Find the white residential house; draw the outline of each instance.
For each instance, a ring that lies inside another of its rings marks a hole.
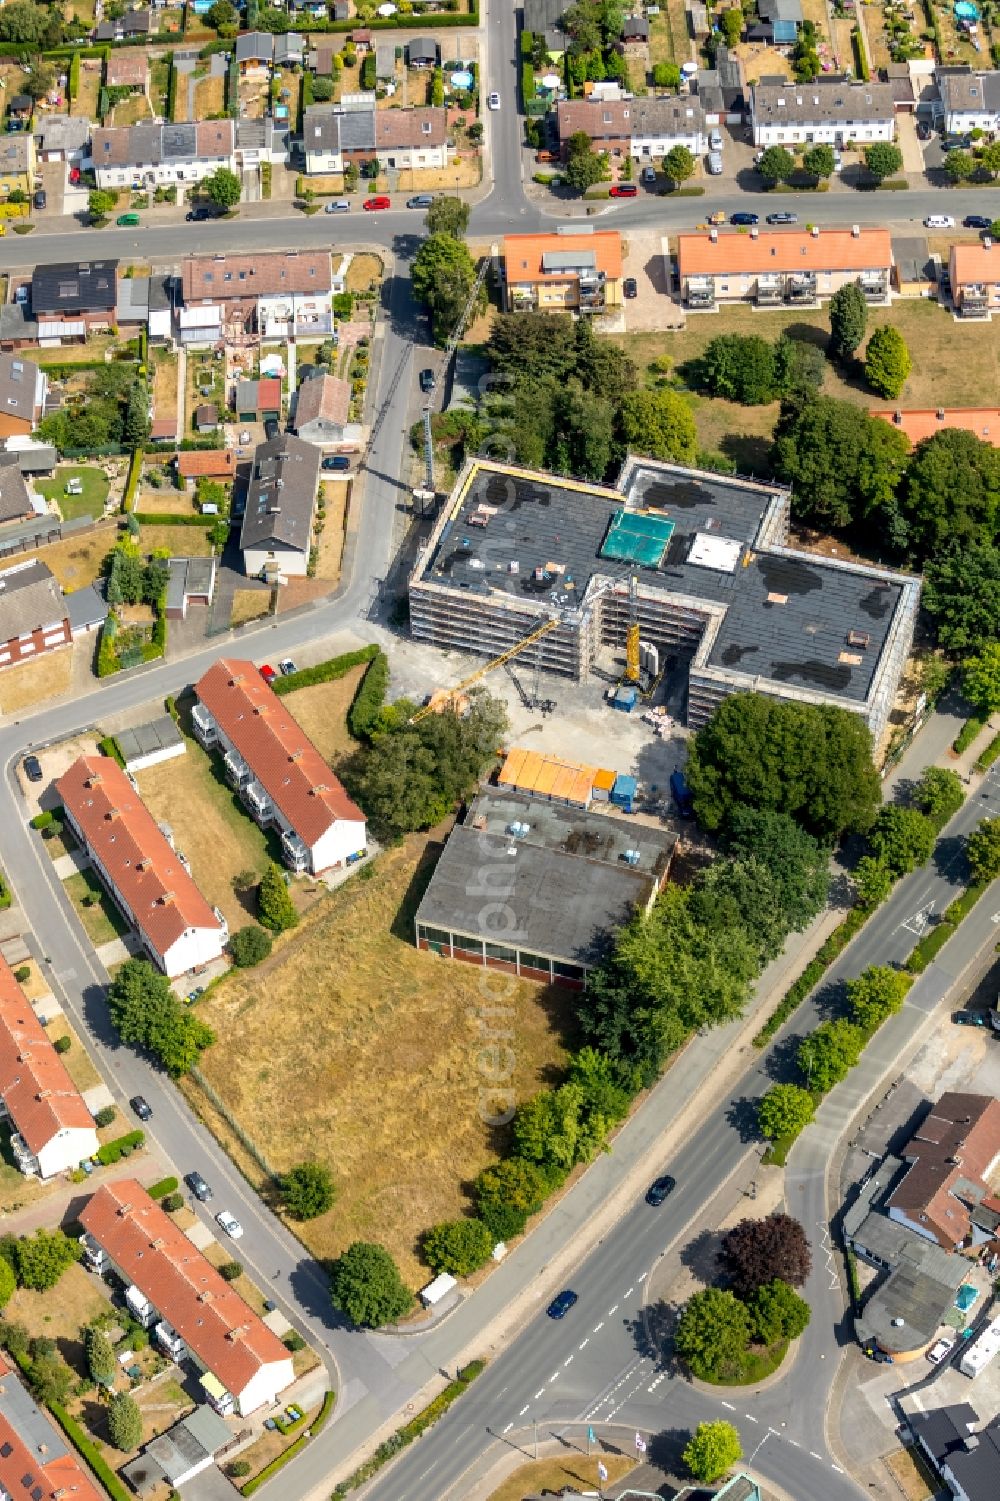
[[[854,83],[822,79],[810,83],[770,80],[751,85],[751,119],[754,145],[765,148],[771,145],[826,144],[842,147],[851,142],[862,144],[895,140],[895,104],[891,85],[876,82]]]
[[[993,135],[1000,130],[1000,70],[981,73],[964,70],[939,68],[936,75],[940,97],[940,111],[938,117],[942,119],[946,133],[950,135],[961,135],[977,129]]]
[[[605,151],[616,157],[631,156],[636,162],[650,162],[662,158],[676,146],[684,146],[697,156],[707,149],[706,118],[701,105],[693,95],[680,98],[664,97],[612,99],[608,98],[564,101],[558,104],[558,130],[563,153],[571,136],[582,132],[589,136],[595,150]]]
[[[134,185],[141,188],[198,183],[221,167],[235,168],[235,125],[231,119],[188,123],[161,124],[148,120],[125,128],[94,128],[91,143],[91,158],[98,188],[111,189]]]
[[[348,101],[348,105],[312,105],[305,110],[303,122],[303,149],[305,153],[307,174],[341,173],[348,162],[362,163],[376,158],[391,170],[401,170],[445,167],[448,161],[447,116],[444,108],[425,107],[376,111],[374,103]]]

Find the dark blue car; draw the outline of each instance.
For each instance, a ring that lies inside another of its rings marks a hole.
[[[558,1294],[547,1309],[548,1316],[553,1319],[562,1319],[578,1300],[578,1295],[572,1289],[565,1289]]]
[[[755,213],[743,211],[739,211],[732,214],[730,218],[730,224],[738,226],[756,226],[759,222],[759,216]]]

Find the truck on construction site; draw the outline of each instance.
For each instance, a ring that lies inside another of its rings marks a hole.
[[[1000,1349],[1000,1317],[995,1317],[965,1350],[959,1363],[959,1370],[971,1379],[975,1379],[991,1362]]]

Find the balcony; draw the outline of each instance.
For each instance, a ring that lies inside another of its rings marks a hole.
[[[887,273],[879,272],[863,273],[858,283],[866,302],[873,304],[886,302],[889,290]]]
[[[604,309],[606,304],[606,289],[604,273],[594,277],[580,277],[578,284],[578,310],[583,311],[600,311]]]
[[[39,1163],[37,1158],[27,1145],[18,1132],[12,1132],[10,1139],[11,1148],[19,1171],[26,1176],[33,1176],[40,1175]]]
[[[758,306],[776,306],[782,304],[784,293],[782,277],[774,273],[761,274],[757,279],[755,291],[755,301]]]
[[[984,284],[969,284],[959,289],[959,312],[962,317],[979,318],[990,318],[990,307],[989,288]]]
[[[715,285],[713,277],[688,277],[684,289],[684,302],[690,309],[712,309],[716,306]]]
[[[220,925],[222,942],[224,943],[228,942],[229,933],[227,920],[224,915],[218,907],[213,907],[213,912]]]
[[[127,1307],[142,1326],[147,1329],[155,1322],[157,1315],[155,1308],[138,1287],[133,1284],[126,1289],[125,1300]]]
[[[260,783],[254,779],[239,787],[239,795],[253,817],[262,827],[273,820],[273,809],[271,801]]]
[[[785,299],[789,304],[800,305],[817,302],[817,279],[814,273],[797,273],[787,278],[785,290]]]
[[[211,747],[217,743],[217,728],[214,718],[208,710],[202,704],[196,704],[192,710],[192,721],[196,736],[203,747]]]
[[[165,1321],[161,1321],[155,1326],[154,1336],[158,1345],[173,1361],[180,1361],[186,1354],[186,1346],[184,1340]]]
[[[298,835],[286,832],[281,837],[282,854],[286,864],[293,872],[299,873],[308,869],[309,863],[309,852],[304,843]]]
[[[234,751],[228,751],[224,758],[224,763],[226,778],[230,785],[237,789],[241,789],[251,777],[250,769],[240,756]]]

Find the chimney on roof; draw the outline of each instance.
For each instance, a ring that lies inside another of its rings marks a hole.
[[[165,1240],[161,1237],[157,1237],[150,1242],[151,1248],[157,1250],[162,1249],[165,1244]]]
[[[105,815],[105,819],[109,821],[113,821],[120,816],[119,811],[115,806],[108,809]]]
[[[36,1095],[36,1100],[41,1101],[51,1097],[52,1091],[47,1089],[42,1089]]]
[[[710,242],[715,243],[718,241],[718,232],[716,228],[711,228],[709,231]]]
[[[860,237],[860,224],[853,224],[851,230],[852,237],[856,239]]]
[[[818,238],[820,233],[819,226],[814,224],[811,228],[810,232],[813,238]]]
[[[751,239],[755,240],[759,238],[759,229],[755,226],[750,227],[750,235]]]
[[[160,898],[161,904],[166,905],[173,903],[175,900],[175,893],[171,890],[166,890]]]
[[[900,409],[896,409],[893,415],[893,422],[899,426],[902,422],[902,412]]]
[[[84,785],[89,788],[92,788],[101,784],[101,774],[98,772],[91,772]]]

